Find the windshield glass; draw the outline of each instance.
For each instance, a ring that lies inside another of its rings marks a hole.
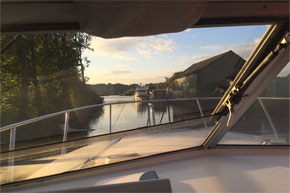
[[[266,30],[268,26],[253,26],[191,29],[178,33],[142,37],[129,37],[114,39],[104,39],[81,33],[63,34],[64,33],[35,35],[1,35],[1,184],[30,179],[133,159],[166,152],[201,146],[215,124],[216,115],[210,115],[223,94]],[[74,108],[89,106],[81,109]]]
[[[277,76],[257,99],[238,121],[226,134],[220,141],[218,144],[223,145],[227,144],[258,145],[289,145],[289,116],[290,89],[290,63],[288,63],[281,71]]]

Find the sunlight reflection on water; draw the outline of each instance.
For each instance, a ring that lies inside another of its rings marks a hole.
[[[130,103],[126,104],[118,104],[112,105],[112,132],[127,130],[147,126],[148,118],[148,103]],[[101,116],[94,120],[90,121],[90,127],[95,131],[92,131],[88,134],[91,136],[108,133],[110,129],[109,128],[110,121],[109,106],[103,107],[104,112]],[[166,103],[155,104],[155,112],[156,124],[159,124],[162,117],[162,123],[168,123],[168,116],[167,112]],[[104,103],[116,102],[127,101],[134,101],[134,96],[104,96]]]

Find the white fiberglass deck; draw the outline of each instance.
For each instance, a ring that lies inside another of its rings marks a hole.
[[[92,143],[85,143],[83,146],[77,143],[72,147],[77,149],[72,151],[67,148],[61,148],[62,153],[51,153],[53,148],[47,148],[44,152],[42,151],[33,155],[23,153],[23,156],[11,155],[8,154],[6,158],[2,157],[2,163],[7,161],[6,166],[1,166],[1,184],[18,181],[20,181],[42,177],[96,166],[104,165],[112,163],[161,153],[171,151],[200,146],[208,135],[211,129],[201,128],[192,128],[188,126],[182,126],[175,129],[168,129],[165,125],[164,129],[159,130],[155,129],[148,129],[152,131],[132,135],[116,136],[109,136],[104,140],[103,138]],[[189,125],[192,121],[190,121],[184,125]],[[13,164],[10,163],[12,158]],[[21,155],[21,151],[17,153]]]
[[[155,170],[161,179],[168,178],[170,181],[173,192],[275,192],[280,193],[285,192],[289,192],[289,171],[289,149],[284,147],[240,147],[232,148],[223,148],[204,150],[191,150],[152,157],[137,161],[128,162],[123,164],[101,169],[91,170],[66,177],[57,176],[49,180],[40,183],[36,182],[31,187],[21,187],[20,192],[39,192],[68,189],[88,187],[138,181],[140,176],[145,172]],[[17,191],[17,186],[10,191]]]

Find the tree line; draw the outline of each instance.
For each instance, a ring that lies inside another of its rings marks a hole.
[[[164,82],[154,83],[145,84],[145,88],[146,87],[151,91],[155,89],[163,89],[172,88],[174,83],[173,83],[177,76],[178,76],[183,72],[181,71],[173,73],[173,75],[169,77],[165,77],[164,76],[165,80]]]
[[[0,41],[1,45],[1,66],[0,70],[1,78],[1,126],[2,126],[39,116],[63,110],[91,104],[102,103],[102,98],[94,91],[88,88],[85,82],[84,69],[90,64],[87,59],[82,57],[82,53],[85,49],[89,49],[91,39],[89,35],[81,33],[73,33],[69,34],[58,33],[56,34],[27,35],[14,36],[10,35],[1,35]],[[79,123],[83,121],[87,115],[83,114],[74,115]]]
[[[151,91],[155,89],[163,89],[172,88],[173,81],[174,81],[176,77],[182,73],[183,72],[175,72],[172,76],[168,77],[163,77],[165,78],[164,82],[154,83],[150,83],[142,85],[134,83],[135,84],[129,84],[129,85],[118,83],[114,84],[110,83],[106,84],[94,84],[88,86],[93,90],[102,96],[116,95],[125,96],[130,96],[134,95],[136,88],[140,86],[148,88]]]
[[[115,95],[123,95],[128,96],[133,95],[136,88],[137,87],[140,85],[136,84],[132,84],[128,85],[119,83],[113,84],[109,83],[107,84],[99,84],[89,85],[90,88],[102,96]]]

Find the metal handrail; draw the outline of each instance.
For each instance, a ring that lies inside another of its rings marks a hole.
[[[208,100],[213,99],[217,100],[222,98],[220,97],[195,97],[193,98],[188,98],[166,99],[155,99],[139,101],[127,101],[115,102],[99,104],[85,106],[53,113],[34,118],[16,123],[5,126],[0,128],[0,133],[4,131],[10,130],[10,139],[9,150],[11,151],[15,149],[16,128],[25,125],[60,115],[65,114],[63,141],[67,141],[67,136],[69,129],[69,125],[70,113],[73,112],[92,108],[99,107],[109,106],[110,123],[109,124],[109,133],[112,134],[112,105],[118,104],[141,103],[148,103],[148,119],[149,125],[151,125],[150,114],[152,114],[153,125],[156,125],[155,116],[154,105],[151,103],[162,102],[166,102],[185,101],[196,100],[200,114],[206,128],[208,127],[205,120],[203,119],[204,115],[199,100]],[[290,97],[259,97],[257,98],[262,106],[264,112],[267,115],[267,112],[261,100],[290,100]],[[169,122],[171,122],[170,117],[170,111],[169,106],[167,107]],[[271,124],[273,130],[276,131],[274,124]],[[272,120],[267,116],[269,122],[272,123]],[[149,112],[151,108],[151,113]]]
[[[7,130],[15,128],[13,127],[18,127],[32,123],[38,121],[53,117],[67,113],[93,108],[98,107],[102,107],[108,105],[122,104],[133,103],[140,103],[161,102],[166,102],[183,101],[201,99],[201,100],[214,99],[220,99],[220,97],[202,97],[198,98],[188,98],[168,99],[157,99],[138,101],[126,101],[118,102],[106,103],[91,105],[80,107],[62,111],[41,116],[23,121],[8,125],[0,128],[0,132],[6,131]]]
[[[64,126],[63,141],[67,141],[67,137],[69,129],[69,125],[70,113],[73,112],[98,107],[103,107],[109,105],[109,113],[110,117],[109,122],[110,120],[109,127],[109,134],[113,133],[112,132],[112,105],[118,104],[139,103],[148,103],[148,122],[151,126],[151,113],[152,115],[152,119],[153,125],[156,125],[155,116],[155,112],[153,103],[164,102],[186,101],[195,100],[198,106],[203,123],[206,129],[208,127],[206,122],[204,119],[204,115],[199,100],[221,99],[221,97],[196,97],[192,98],[188,98],[166,99],[155,99],[139,101],[127,101],[115,102],[99,104],[85,106],[67,110],[57,112],[30,119],[16,123],[11,124],[0,128],[0,133],[4,131],[10,130],[10,139],[9,150],[11,151],[15,149],[16,128],[25,125],[60,115],[65,114]],[[278,136],[276,129],[273,123],[271,118],[268,113],[261,100],[290,100],[290,97],[259,97],[257,98],[261,105],[274,132],[276,137]],[[171,123],[170,116],[170,109],[168,104],[167,108],[168,114],[168,119]]]
[[[210,99],[220,99],[220,97],[201,97],[199,98],[189,98],[167,99],[155,99],[139,101],[129,101],[115,102],[99,104],[85,106],[67,110],[57,112],[41,116],[23,121],[5,126],[0,128],[0,132],[10,130],[10,136],[9,151],[13,151],[15,148],[16,128],[25,125],[36,122],[42,120],[54,117],[60,115],[64,114],[65,116],[64,125],[63,142],[67,141],[67,137],[69,129],[69,125],[70,113],[72,112],[89,109],[92,108],[108,106],[109,104],[109,113],[110,117],[109,122],[110,120],[109,127],[109,132],[111,135],[112,131],[112,105],[118,104],[139,103],[148,103],[148,120],[150,125],[151,125],[150,116],[150,108],[151,110],[153,125],[156,125],[155,116],[154,105],[151,103],[162,102],[166,102],[185,101],[196,100],[198,104],[199,104],[199,99],[203,100]],[[202,109],[201,109],[200,105],[199,105],[199,109],[201,112],[201,117],[203,117]],[[169,122],[170,120],[170,113],[169,108],[168,106]],[[205,122],[204,120],[205,127],[206,126],[207,126]]]
[[[0,133],[4,131],[10,130],[10,136],[9,151],[13,151],[15,148],[16,128],[25,125],[46,119],[58,116],[64,114],[65,116],[63,134],[63,142],[67,141],[67,137],[69,129],[69,125],[70,113],[72,112],[89,109],[92,108],[108,106],[109,105],[110,106],[109,110],[110,116],[109,122],[110,121],[109,127],[110,135],[112,132],[112,105],[118,104],[139,103],[148,103],[148,120],[150,125],[151,125],[150,116],[150,108],[151,110],[153,125],[156,125],[155,118],[155,116],[154,105],[151,103],[162,102],[187,101],[192,100],[196,100],[198,104],[201,116],[202,118],[203,116],[202,110],[201,108],[198,101],[199,99],[203,100],[210,99],[220,99],[220,97],[201,97],[199,98],[189,98],[167,99],[155,99],[139,101],[129,101],[115,102],[99,104],[85,106],[72,109],[70,109],[49,114],[30,119],[16,123],[11,124],[0,128]],[[170,123],[170,113],[169,108],[168,106],[168,111],[169,121]],[[204,120],[204,124],[207,128],[207,126]]]
[[[290,97],[259,97],[256,99],[263,100],[290,100]]]

